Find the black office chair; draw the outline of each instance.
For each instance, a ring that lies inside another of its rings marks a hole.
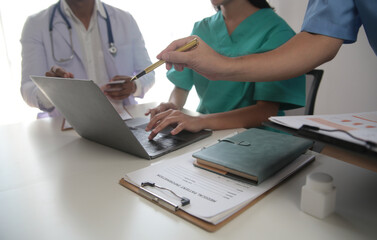
[[[314,69],[306,74],[306,106],[301,108],[294,109],[285,111],[285,115],[287,116],[302,115],[313,115],[316,98],[319,87],[324,71],[325,70],[318,69]]]
[[[294,109],[285,111],[286,116],[303,115],[313,115],[314,113],[314,108],[317,94],[319,87],[324,71],[325,70],[318,69],[314,69],[306,74],[306,106],[301,108]],[[312,146],[312,151],[319,152],[321,152],[325,145],[326,144],[324,144],[320,142],[315,142],[313,148]]]

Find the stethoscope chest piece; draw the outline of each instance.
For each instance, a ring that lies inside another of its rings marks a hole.
[[[108,49],[111,54],[114,55],[117,53],[117,49],[114,44],[115,43],[110,43],[109,49]]]

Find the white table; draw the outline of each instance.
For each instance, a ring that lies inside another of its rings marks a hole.
[[[209,233],[153,204],[118,184],[119,180],[125,173],[148,166],[158,161],[176,156],[197,149],[233,132],[235,130],[217,131],[211,137],[152,161],[145,160],[95,143],[81,138],[73,131],[60,131],[61,119],[46,119],[10,125],[0,126],[0,240],[23,239],[49,240],[104,239],[267,239],[377,239],[377,173],[319,154],[316,161],[292,177],[263,199],[215,233]],[[306,175],[315,171],[322,171],[333,175],[337,189],[336,213],[323,220],[318,219],[299,211],[301,187],[305,181]],[[143,113],[133,106],[130,110],[132,115]]]

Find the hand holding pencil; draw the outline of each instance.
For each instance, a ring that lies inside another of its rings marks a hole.
[[[165,63],[165,61],[163,60],[159,60],[159,61],[153,64],[146,68],[141,72],[131,78],[131,81],[133,81],[152,71],[158,67]],[[197,46],[198,45],[198,41],[197,38],[194,38],[186,44],[182,46],[174,51],[181,52],[187,51]]]
[[[222,55],[218,53],[203,41],[200,37],[196,36],[190,36],[172,42],[167,48],[157,55],[157,58],[166,61],[166,67],[169,71],[173,65],[176,71],[181,71],[185,68],[189,68],[210,80],[223,80],[228,78],[232,76],[234,71],[234,67],[237,62],[236,58],[230,58]],[[197,46],[193,49],[189,51],[183,52],[173,51],[177,48],[184,45],[194,38],[196,38],[198,42]]]

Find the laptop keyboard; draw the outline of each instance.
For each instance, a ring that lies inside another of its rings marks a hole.
[[[131,128],[131,130],[134,135],[139,141],[143,146],[148,153],[153,153],[170,148],[171,148],[182,142],[182,140],[178,139],[173,136],[169,134],[163,134],[159,133],[153,140],[149,140],[148,137],[150,133],[145,131],[144,129],[136,128]]]

